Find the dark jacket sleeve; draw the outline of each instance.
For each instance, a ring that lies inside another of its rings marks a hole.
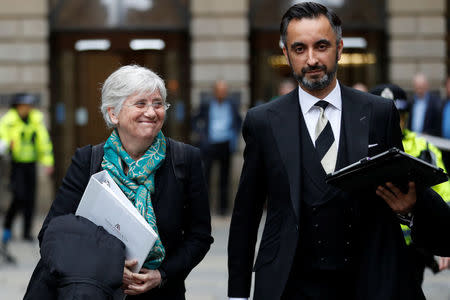
[[[228,287],[228,297],[249,297],[252,277],[252,269],[255,253],[258,226],[260,222],[262,214],[266,191],[265,186],[263,163],[261,152],[261,148],[257,140],[257,131],[254,125],[254,118],[249,110],[244,121],[242,133],[246,144],[244,151],[244,164],[242,170],[238,191],[236,196],[230,228],[228,247],[228,268],[229,272]]]
[[[166,274],[169,281],[173,278],[184,280],[194,267],[201,261],[208,251],[213,240],[211,233],[211,221],[206,183],[203,173],[199,150],[190,146],[185,146],[186,155],[188,164],[184,190],[186,194],[186,202],[184,206],[184,214],[185,220],[183,240],[177,247],[172,254],[164,260],[160,267]]]
[[[415,243],[435,254],[441,256],[450,257],[450,241],[447,230],[450,228],[450,208],[447,203],[445,203],[439,195],[431,189],[426,189],[425,191],[421,192],[416,204],[413,224],[412,228],[412,238]]]
[[[53,202],[49,212],[44,222],[38,237],[40,245],[44,234],[50,220],[57,216],[71,213],[75,213],[84,191],[88,183],[90,175],[90,160],[92,147],[90,145],[76,150],[71,163]]]

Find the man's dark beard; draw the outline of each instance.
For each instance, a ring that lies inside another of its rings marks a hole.
[[[334,68],[328,73],[325,65],[302,68],[301,75],[298,74],[293,71],[293,76],[297,82],[308,90],[312,91],[321,90],[329,86],[336,74],[338,65],[338,53],[336,53],[336,59]],[[305,76],[306,72],[315,70],[322,70],[326,73],[322,78],[315,80],[308,80]],[[289,61],[290,64],[290,58]]]

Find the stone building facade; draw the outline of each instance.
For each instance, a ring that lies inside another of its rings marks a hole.
[[[450,74],[450,69],[447,45],[449,37],[448,27],[449,17],[448,6],[450,1],[442,0],[431,0],[427,1],[415,0],[388,0],[387,10],[389,23],[388,29],[389,43],[389,77],[391,81],[396,83],[405,88],[412,88],[411,79],[412,75],[419,72],[423,73],[429,78],[431,88],[437,90],[442,88],[447,74]]]
[[[181,1],[188,10],[189,19],[186,34],[189,48],[186,52],[189,72],[188,79],[188,109],[192,111],[196,109],[204,92],[210,91],[215,79],[223,79],[229,82],[230,89],[240,96],[242,115],[251,105],[254,68],[252,58],[259,49],[251,44],[254,40],[250,22],[251,9],[264,0],[197,0]],[[385,6],[385,32],[386,40],[385,58],[377,62],[386,65],[387,74],[382,74],[382,78],[398,84],[407,89],[411,89],[411,79],[414,73],[423,72],[430,78],[431,88],[437,90],[442,89],[445,78],[450,71],[449,48],[449,0],[388,0],[379,2]],[[49,126],[55,122],[55,117],[50,113],[56,100],[50,97],[55,86],[55,82],[50,82],[51,74],[55,66],[50,55],[50,38],[51,34],[50,21],[51,8],[60,1],[46,0],[0,0],[0,115],[7,107],[8,95],[17,92],[30,92],[40,94],[40,108],[46,113]],[[40,200],[44,207],[50,202],[52,188],[40,188]],[[49,187],[52,183],[40,175],[41,187]],[[320,1],[325,4],[345,1]],[[240,167],[239,158],[236,162],[236,170]],[[66,163],[56,168],[65,169]],[[65,114],[76,114],[69,110]],[[62,153],[65,157],[71,153]]]

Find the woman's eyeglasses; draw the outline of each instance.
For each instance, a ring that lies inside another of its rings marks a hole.
[[[147,109],[151,106],[153,110],[162,110],[162,109],[166,110],[171,106],[170,103],[165,103],[161,101],[148,102],[146,101],[138,101],[136,102],[128,105],[129,107],[133,106],[137,109],[143,111],[149,110]]]

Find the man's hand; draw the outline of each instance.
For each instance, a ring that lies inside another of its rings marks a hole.
[[[449,269],[450,267],[450,257],[439,257],[439,270],[441,271],[445,269]]]
[[[129,284],[127,288],[124,291],[125,294],[130,295],[134,295],[141,294],[160,285],[162,279],[159,270],[151,270],[144,268],[142,268],[139,274],[135,273],[132,273],[133,283]]]
[[[402,193],[401,190],[388,181],[386,187],[380,186],[377,188],[376,193],[379,196],[384,199],[394,212],[400,214],[404,215],[411,212],[416,202],[416,190],[414,182],[409,182],[408,187],[408,193],[406,194]]]

